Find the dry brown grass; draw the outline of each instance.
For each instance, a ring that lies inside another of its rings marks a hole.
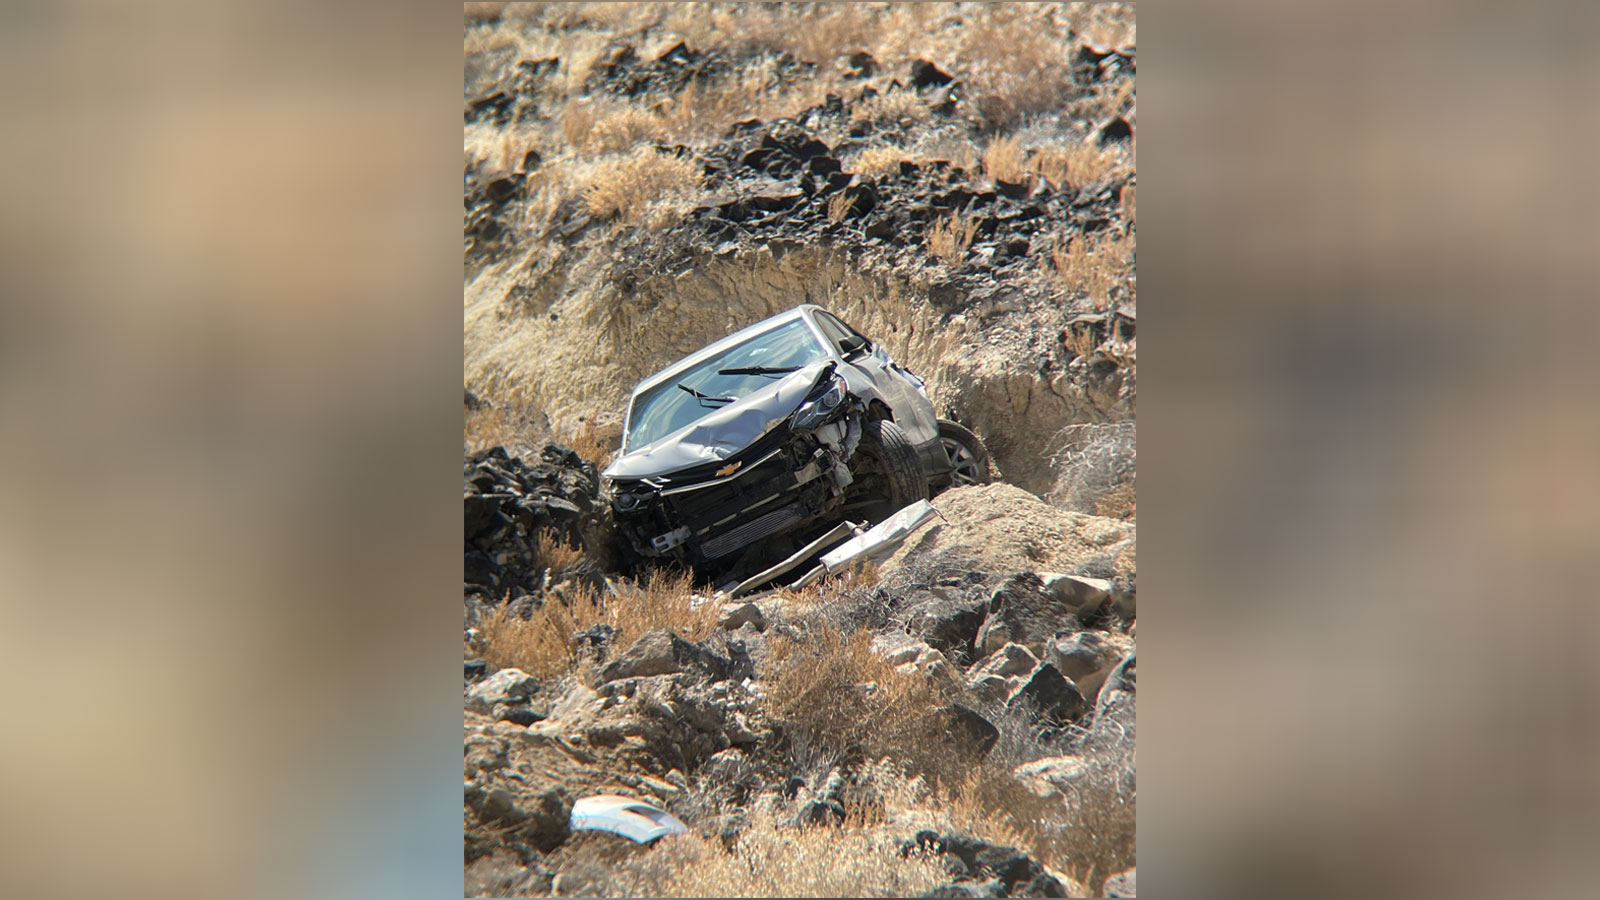
[[[845,167],[847,171],[873,176],[898,172],[900,163],[908,158],[903,149],[890,145],[867,148],[859,154]]]
[[[925,239],[928,251],[953,266],[958,266],[962,263],[976,233],[977,221],[958,212],[936,222],[929,228]]]
[[[794,743],[820,754],[841,754],[859,750],[872,758],[889,757],[909,763],[917,772],[946,776],[971,762],[961,759],[944,740],[944,722],[928,714],[945,700],[927,678],[899,673],[869,647],[873,634],[865,628],[846,637],[827,624],[817,624],[804,641],[774,638],[766,665],[764,705],[773,721],[781,722]]]
[[[926,102],[910,89],[894,89],[868,99],[858,106],[852,116],[852,120],[870,122],[878,124],[896,124],[911,125],[928,120],[931,114]]]
[[[474,410],[466,410],[464,414],[464,449],[470,453],[501,445],[513,454],[524,455],[532,451],[540,439],[549,432],[543,416],[531,407],[519,404],[503,403]]]
[[[1103,310],[1108,307],[1110,290],[1126,278],[1130,269],[1135,240],[1131,234],[1108,236],[1100,232],[1093,235],[1077,235],[1063,242],[1058,239],[1052,246],[1046,273],[1068,292],[1080,292],[1088,297],[1094,309]]]
[[[583,417],[583,421],[575,431],[557,433],[555,440],[571,448],[584,460],[593,462],[600,471],[610,464],[620,446],[621,434],[620,423],[601,424],[607,420],[596,410]]]
[[[1014,183],[1022,182],[1029,174],[1026,164],[1026,157],[1021,147],[1019,139],[1014,136],[991,141],[982,154],[983,171],[989,178]]]
[[[1117,152],[1099,148],[1090,142],[1064,146],[1053,145],[1037,148],[1028,163],[1028,167],[1057,186],[1078,189],[1095,182],[1104,180],[1123,173],[1124,167]]]
[[[1070,326],[1063,338],[1068,348],[1078,357],[1086,359],[1090,358],[1098,344],[1093,327],[1086,324]]]
[[[616,217],[625,224],[637,221],[652,203],[674,195],[684,197],[699,189],[702,179],[700,168],[690,159],[677,157],[646,147],[599,166],[588,179],[583,195],[584,210],[590,215],[601,220]]]
[[[988,4],[959,32],[956,65],[963,71],[963,92],[988,129],[999,130],[1013,126],[1027,116],[1051,110],[1061,102],[1072,80],[1064,63],[1068,52],[1064,35],[1043,16],[1043,7],[1024,4]]]
[[[756,808],[730,852],[717,841],[693,833],[664,839],[653,853],[635,859],[627,872],[612,882],[617,896],[697,897],[805,897],[918,896],[951,879],[937,858],[914,853],[902,858],[898,851],[899,837],[890,828],[849,823],[843,826],[796,829],[781,827],[779,819],[764,808]]]
[[[585,557],[584,551],[578,546],[569,542],[545,529],[541,529],[535,537],[533,550],[536,558],[541,566],[549,569],[554,573],[560,573],[580,563]]]
[[[844,221],[846,217],[854,206],[857,198],[855,194],[848,194],[840,191],[828,200],[827,207],[827,214],[830,222],[836,224]]]
[[[625,150],[642,141],[657,139],[664,134],[664,123],[659,116],[630,105],[611,110],[595,120],[584,136],[583,147],[592,152],[604,153]]]
[[[690,576],[655,572],[641,584],[620,583],[616,595],[600,594],[582,586],[566,591],[564,597],[553,591],[527,620],[502,608],[481,625],[483,658],[493,666],[518,668],[538,678],[552,678],[575,670],[582,661],[573,636],[601,623],[613,627],[623,647],[650,630],[668,629],[691,641],[700,641],[716,629],[721,609],[715,602],[694,602]]]

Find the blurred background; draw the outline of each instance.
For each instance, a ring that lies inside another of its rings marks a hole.
[[[18,3],[0,9],[0,76],[8,122],[0,134],[0,491],[0,663],[10,724],[0,748],[0,841],[9,851],[0,893],[22,896],[455,896],[461,879],[456,809],[459,351],[458,12],[451,6]],[[1600,11],[1578,4],[1221,4],[1143,3],[1143,31],[1141,538],[1146,613],[1140,852],[1148,896],[1335,896],[1356,888],[1417,896],[1592,895],[1600,833],[1600,608],[1590,561],[1600,525],[1600,427],[1595,388],[1597,182],[1587,165],[1600,154]]]

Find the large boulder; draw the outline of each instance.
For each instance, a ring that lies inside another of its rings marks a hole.
[[[1094,703],[1102,685],[1111,671],[1133,648],[1133,638],[1114,632],[1087,630],[1054,637],[1046,647],[1045,659],[1053,664],[1067,677],[1073,680],[1088,703]]]
[[[540,690],[540,681],[516,668],[506,668],[498,671],[471,685],[466,691],[465,709],[482,714],[488,714],[498,704],[522,702]]]
[[[1006,706],[1014,708],[1024,708],[1031,711],[1042,721],[1064,724],[1077,720],[1086,710],[1086,701],[1075,685],[1050,663],[1040,663],[1024,682],[1014,689],[1006,700]]]

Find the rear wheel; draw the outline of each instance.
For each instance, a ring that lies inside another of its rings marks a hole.
[[[952,421],[940,419],[938,423],[940,441],[953,468],[948,486],[987,484],[992,480],[992,469],[988,451],[980,439],[971,431]]]
[[[851,464],[852,473],[855,479],[844,507],[848,518],[864,517],[876,524],[904,507],[928,496],[928,480],[922,460],[905,434],[894,422],[886,419],[863,423],[861,440]]]

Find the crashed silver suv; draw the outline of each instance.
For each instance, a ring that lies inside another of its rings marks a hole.
[[[708,578],[752,572],[799,553],[844,522],[871,525],[953,483],[981,483],[990,480],[988,453],[970,430],[937,417],[922,380],[898,364],[879,346],[819,306],[807,304],[756,324],[711,345],[637,384],[628,405],[621,454],[604,472],[604,486],[624,548],[643,559],[676,562]]]

